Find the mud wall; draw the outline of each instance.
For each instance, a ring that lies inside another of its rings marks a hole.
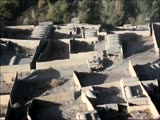
[[[34,25],[25,25],[21,26],[6,26],[6,28],[19,29],[25,30],[26,29],[34,29]]]
[[[13,82],[16,77],[16,72],[4,72],[1,76],[1,80],[3,80],[8,84],[13,84]]]
[[[45,101],[52,102],[60,103],[66,101],[75,100],[74,93],[75,92],[62,92],[60,93],[56,93],[49,95],[36,98],[35,99],[41,100]]]
[[[56,41],[52,40],[49,40],[46,46],[43,51],[42,51],[40,56],[38,60],[38,62],[42,62],[55,60],[64,59],[68,59],[70,56],[70,50],[69,41],[68,43],[60,40]]]
[[[76,61],[76,58],[74,63],[73,60],[64,60],[56,61],[40,62],[36,63],[36,69],[47,69],[51,67],[55,68],[56,69],[60,69],[60,68],[68,70],[67,69],[67,67],[73,66],[77,67],[81,65],[84,65],[85,63],[85,61]],[[8,72],[19,72],[17,73],[24,72],[30,72],[30,64],[23,64],[21,65],[16,65],[4,66],[0,66],[1,74]]]
[[[30,71],[30,65],[28,64],[24,64],[22,65],[16,65],[4,66],[0,66],[1,74],[3,73],[10,72],[26,72]]]
[[[0,95],[0,105],[5,106],[7,106],[10,98],[10,95]]]
[[[129,61],[129,67],[128,68],[130,73],[132,77],[137,77],[137,75],[130,60]]]
[[[93,106],[89,100],[88,99],[86,95],[84,94],[86,93],[81,92],[81,97],[82,101],[86,104],[88,111],[94,111],[95,110]]]
[[[16,43],[21,46],[34,49],[38,46],[39,42],[39,40],[26,40],[16,39],[12,39],[0,38],[5,41],[10,41]]]
[[[155,23],[155,24],[152,24],[152,37],[153,37],[154,48],[155,48],[155,51],[157,56],[160,56],[160,37],[159,37],[159,32],[160,32],[159,30],[160,30],[160,25]],[[159,28],[158,28],[159,27]],[[158,32],[159,31],[159,32]]]
[[[150,105],[143,105],[139,106],[128,106],[127,110],[129,113],[137,111],[144,111],[150,108]]]
[[[73,80],[75,84],[75,86],[77,90],[81,90],[82,87],[77,76],[76,72],[74,70],[73,75]]]
[[[160,116],[157,109],[156,108],[150,97],[144,88],[141,82],[139,82],[142,90],[144,94],[148,97],[149,105],[150,112],[152,113],[154,119],[159,119],[160,117]]]

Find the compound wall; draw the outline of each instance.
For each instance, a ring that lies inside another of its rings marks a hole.
[[[132,64],[130,60],[129,59],[129,64],[128,68],[131,76],[133,77],[137,77],[137,75]]]
[[[152,26],[152,34],[153,40],[155,51],[157,56],[160,56],[160,34],[159,36],[160,30],[160,23],[153,23]]]
[[[16,43],[21,46],[24,47],[34,49],[38,46],[39,42],[39,40],[25,40],[17,39],[13,39],[1,38],[1,40],[8,41],[12,41],[10,42]]]

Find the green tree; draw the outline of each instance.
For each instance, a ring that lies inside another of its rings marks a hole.
[[[151,15],[150,16],[153,22],[160,22],[160,0],[153,0],[152,6]]]
[[[43,7],[47,4],[47,1],[45,0],[39,0],[38,3],[38,7],[39,9]]]
[[[66,2],[62,0],[60,0],[58,1],[54,4],[49,5],[48,13],[46,18],[48,19],[46,20],[51,20],[56,23],[65,23],[69,22],[71,18],[71,13],[70,15],[68,10],[69,8],[69,4]]]
[[[91,0],[82,0],[84,1],[79,1],[79,17],[81,22],[90,23],[94,24],[96,23],[100,23],[100,11],[99,13],[100,6],[100,2],[101,4],[100,0],[93,0],[95,1]]]
[[[2,0],[0,3],[0,21],[1,23],[5,23],[5,21],[10,19],[14,17],[14,12],[15,14],[17,7],[18,9],[19,3],[19,1],[17,0],[18,1],[14,0],[15,1],[9,0]]]
[[[103,0],[101,4],[101,14],[100,19],[101,17],[101,22],[105,24],[105,23],[110,24],[115,24],[116,22],[117,17],[115,9],[115,1],[111,0]]]

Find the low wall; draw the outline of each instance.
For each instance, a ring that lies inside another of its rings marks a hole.
[[[2,79],[8,84],[13,84],[13,82],[16,77],[16,72],[6,72],[1,75],[2,78],[0,79]]]
[[[99,29],[100,25],[101,24],[96,25],[84,23],[79,23],[81,24],[74,24],[74,26],[78,27],[82,28],[80,27],[84,27],[90,29],[96,28],[94,29]],[[73,24],[67,24],[68,26]]]
[[[77,68],[81,65],[87,64],[86,63],[86,62],[81,60],[81,61],[78,59],[71,59],[73,60],[68,59],[66,60],[57,60],[45,62],[40,62],[36,63],[36,68],[37,70],[42,69],[47,69],[51,67],[55,68],[56,69],[67,69],[67,67],[73,67],[73,66]],[[32,71],[30,69],[30,64],[24,64],[20,65],[16,65],[4,66],[0,66],[0,73],[2,74],[8,72],[17,72],[19,73],[24,72],[28,72]]]
[[[146,97],[140,97],[136,98],[132,97],[133,98],[128,98],[128,102],[134,104],[142,106],[140,105],[144,106],[142,105],[148,105],[148,98]]]
[[[152,114],[154,119],[160,119],[160,116],[155,106],[150,97],[144,88],[141,82],[140,81],[140,85],[144,94],[148,97],[149,107],[150,111]]]
[[[134,33],[138,35],[141,35],[145,37],[146,35],[146,37],[150,35],[150,31],[149,30],[145,31],[132,31],[127,30],[123,31],[112,31],[116,34],[120,34],[129,33]]]
[[[76,41],[83,41],[89,43],[98,41],[98,38],[96,37],[90,37],[86,38],[75,38]],[[62,41],[70,41],[70,39],[59,39]]]
[[[154,104],[146,91],[143,86],[141,82],[139,80],[139,84],[141,88],[144,95],[146,95],[146,96],[148,100],[147,99],[147,104],[145,105],[146,104],[135,106],[131,106],[130,107],[129,102],[130,101],[126,100],[126,97],[124,91],[122,80],[120,82],[120,86],[121,86],[124,97],[127,103],[127,108],[128,112],[139,111],[143,111],[147,109],[149,109],[152,114],[154,119],[159,119],[160,117],[160,116]],[[143,99],[141,102],[143,103]]]
[[[5,117],[0,117],[0,120],[5,120]]]
[[[107,34],[106,32],[101,32],[97,31],[98,36],[99,35],[102,35],[103,37],[103,34],[106,38]]]
[[[3,106],[7,106],[10,98],[10,95],[0,95],[0,105]]]
[[[6,26],[6,28],[17,29],[23,29],[21,30],[25,29],[23,30],[28,29],[34,29],[34,25],[21,25],[19,26]]]
[[[130,60],[129,59],[129,64],[128,68],[130,73],[132,77],[137,77],[137,75]]]
[[[85,103],[86,104],[88,111],[94,111],[95,110],[93,106],[85,94],[81,89],[82,87],[77,76],[75,70],[73,73],[73,80],[75,84],[77,90],[81,91],[81,98],[84,104]]]
[[[127,102],[127,97],[125,93],[123,82],[123,79],[120,80],[120,85],[123,97],[126,102]]]
[[[86,104],[88,111],[94,111],[95,110],[93,106],[89,100],[88,99],[84,92],[81,92],[81,98],[84,104],[85,103]]]
[[[155,31],[154,24],[152,24],[152,34],[153,40],[155,51],[157,56],[160,56],[160,48],[158,46],[158,40],[160,39],[156,39],[156,35]],[[155,24],[156,26],[156,23]]]
[[[77,76],[75,70],[73,73],[73,80],[75,84],[75,86],[78,91],[81,90],[82,87]]]
[[[140,106],[129,106],[128,105],[127,110],[129,113],[137,111],[144,111],[150,108],[150,105],[142,105]]]
[[[39,45],[39,40],[24,40],[18,39],[14,39],[0,38],[5,41],[10,41],[16,43],[21,46],[34,49]]]
[[[17,73],[25,72],[29,72],[30,70],[30,64],[24,64],[20,65],[16,65],[4,66],[0,66],[0,68],[1,72],[0,70],[1,74],[9,72],[9,73],[12,72],[10,73],[15,72],[19,72]]]
[[[18,56],[13,56],[10,60],[9,65],[14,65],[16,61],[17,57]]]

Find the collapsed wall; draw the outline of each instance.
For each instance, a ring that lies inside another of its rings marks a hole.
[[[115,34],[109,34],[107,35],[106,44],[106,49],[108,54],[119,57],[119,58],[123,59],[123,52],[122,47],[120,43],[119,35]]]

